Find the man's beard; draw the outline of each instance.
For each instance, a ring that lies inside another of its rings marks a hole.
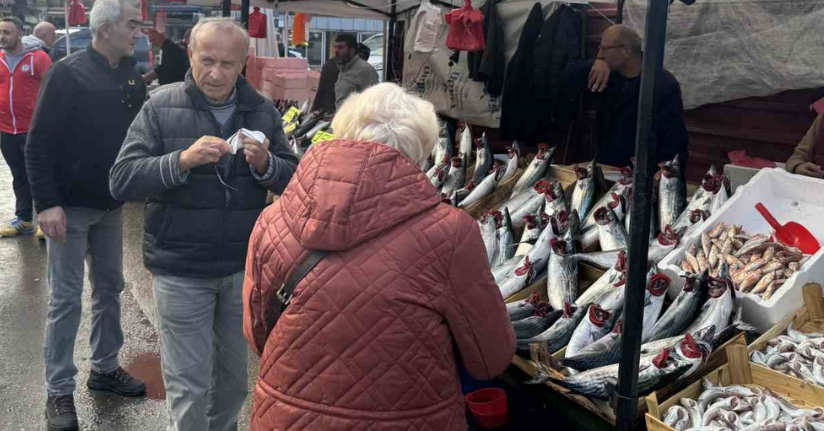
[[[0,43],[0,48],[7,51],[12,51],[16,50],[19,46],[20,42],[18,40],[17,42],[12,45],[12,44],[8,42],[4,43]]]

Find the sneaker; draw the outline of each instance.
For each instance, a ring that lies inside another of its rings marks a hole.
[[[35,238],[40,241],[44,241],[46,240],[45,235],[41,228],[38,226],[36,229],[35,234]]]
[[[133,377],[121,368],[110,373],[106,374],[99,373],[93,370],[91,372],[87,382],[87,386],[90,390],[111,392],[122,396],[131,397],[139,397],[145,395],[146,387],[142,381]]]
[[[32,222],[28,222],[15,218],[6,225],[0,228],[0,237],[15,237],[19,235],[29,234],[34,233],[35,230]]]
[[[72,394],[65,396],[49,396],[47,400],[45,415],[47,423],[47,429],[50,431],[75,431],[79,430],[77,415]]]

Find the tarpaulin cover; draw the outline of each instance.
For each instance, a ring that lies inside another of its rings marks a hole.
[[[681,84],[685,108],[689,109],[708,104],[755,96],[767,96],[787,90],[824,87],[824,56],[822,52],[822,36],[824,32],[824,0],[698,0],[694,5],[688,6],[676,1],[671,7],[667,24],[667,36],[664,67],[675,75]],[[643,35],[646,16],[646,0],[627,0],[625,10],[625,23],[635,28]]]

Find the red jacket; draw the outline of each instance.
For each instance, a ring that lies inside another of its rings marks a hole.
[[[262,353],[251,427],[255,431],[284,430],[457,431],[466,429],[464,405],[458,375],[458,358],[474,378],[491,379],[506,369],[515,351],[514,336],[504,303],[487,264],[485,249],[476,222],[462,211],[441,203],[436,191],[423,173],[395,149],[379,144],[348,141],[331,141],[315,145],[304,157],[281,199],[263,212],[253,232],[249,249],[244,290],[244,333],[255,351],[254,333],[262,330],[261,298],[279,287],[291,269],[308,256],[308,249],[332,250],[297,286],[292,301],[272,331]]]
[[[0,51],[0,90],[0,131],[11,134],[19,134],[28,133],[41,83],[52,63],[48,55],[40,49],[27,52],[16,65],[12,72],[6,62],[6,53]]]

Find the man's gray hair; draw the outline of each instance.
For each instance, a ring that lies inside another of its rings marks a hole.
[[[221,30],[238,31],[243,37],[245,44],[244,56],[249,49],[250,41],[248,33],[235,19],[227,17],[215,17],[209,18],[200,19],[191,30],[189,41],[189,45],[194,51],[200,31],[206,27],[216,27]]]
[[[622,44],[624,44],[628,50],[634,54],[639,55],[643,53],[643,40],[636,30],[628,26],[619,24],[612,27],[617,33],[618,37]]]
[[[121,17],[123,6],[130,6],[139,10],[141,7],[140,0],[96,0],[90,13],[90,28],[94,36],[97,36],[101,27],[105,24],[113,24]]]

